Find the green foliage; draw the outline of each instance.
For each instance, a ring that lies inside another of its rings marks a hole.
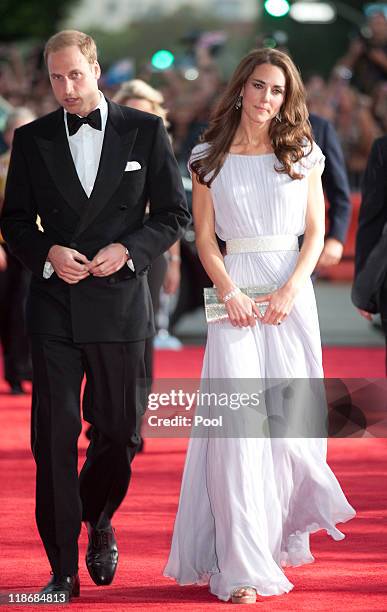
[[[288,16],[276,19],[263,12],[249,35],[235,24],[226,23],[213,15],[200,14],[193,4],[182,7],[173,15],[163,16],[157,15],[145,20],[127,25],[117,32],[107,32],[96,30],[90,32],[97,41],[102,65],[106,68],[113,62],[124,57],[134,58],[137,74],[149,63],[153,53],[159,49],[168,49],[178,58],[185,54],[188,46],[180,40],[189,32],[195,30],[205,31],[214,30],[225,30],[229,32],[229,39],[218,58],[223,76],[228,78],[242,56],[255,46],[255,38],[261,38],[264,33],[270,35],[277,30],[283,30],[288,36],[287,47],[305,77],[312,73],[320,73],[327,77],[338,58],[345,53],[351,38],[357,31],[356,25],[340,14],[333,24],[298,24]],[[341,3],[346,5],[361,17],[363,4],[362,0]]]
[[[275,30],[283,30],[288,36],[288,48],[305,76],[313,71],[327,75],[337,60],[347,49],[350,38],[356,31],[356,26],[340,16],[333,24],[323,25],[308,25],[295,23],[289,16],[277,20],[264,13],[256,23],[255,31],[246,35],[246,31],[239,31],[237,24],[226,23],[211,14],[199,13],[194,3],[182,7],[171,16],[154,15],[145,20],[124,25],[120,31],[111,32],[87,28],[88,33],[95,37],[98,46],[101,63],[105,69],[117,60],[127,57],[134,58],[137,74],[148,64],[153,54],[159,49],[168,49],[178,58],[187,53],[189,45],[182,40],[191,31],[227,30],[230,37],[217,60],[226,79],[241,57],[254,46],[254,36],[261,37],[265,33],[270,36]],[[43,41],[60,28],[70,13],[73,6],[82,0],[0,0],[1,42],[38,40]],[[342,3],[361,14],[363,4],[361,0]]]
[[[154,17],[138,22],[133,22],[125,26],[119,31],[109,32],[98,30],[87,30],[97,41],[101,63],[105,68],[115,61],[124,57],[132,57],[136,63],[137,70],[149,63],[152,56],[158,49],[166,49],[171,51],[175,56],[183,54],[187,48],[181,39],[189,32],[196,30],[205,31],[223,29],[224,23],[213,16],[201,15],[188,6],[182,8],[172,15]]]
[[[56,31],[60,23],[68,14],[69,10],[78,0],[0,0],[0,9],[1,41],[4,42],[16,41],[22,39],[45,39]]]

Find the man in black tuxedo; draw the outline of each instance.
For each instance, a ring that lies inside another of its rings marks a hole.
[[[326,158],[324,172],[322,176],[323,188],[329,203],[328,215],[329,219],[329,228],[325,240],[324,247],[316,268],[339,264],[341,259],[351,216],[351,209],[350,190],[342,150],[335,129],[329,121],[311,112],[309,118],[311,123],[314,139],[321,149]]]
[[[152,261],[179,239],[189,219],[179,171],[161,118],[120,106],[104,98],[97,88],[100,72],[94,40],[78,31],[64,31],[52,37],[46,45],[45,55],[54,95],[62,108],[16,131],[7,183],[2,223],[3,234],[11,250],[33,274],[27,314],[32,341],[33,376],[32,447],[37,466],[36,501],[37,524],[53,571],[52,579],[42,592],[49,593],[64,591],[71,597],[79,594],[78,563],[78,539],[82,519],[87,524],[89,539],[86,561],[90,575],[96,584],[110,584],[114,576],[118,555],[111,518],[125,496],[130,478],[130,464],[139,442],[138,423],[145,406],[144,340],[154,333],[152,306],[147,281],[147,271]],[[93,425],[93,435],[79,479],[77,471],[77,440],[81,430],[80,391],[84,373],[86,378],[83,406],[84,417]],[[143,221],[148,200],[150,204],[150,217]]]
[[[372,314],[380,313],[383,331],[385,336],[387,347],[387,136],[376,139],[371,150],[363,180],[362,193],[362,201],[359,216],[355,255],[355,276],[352,291],[352,300],[359,310],[360,314],[368,320],[372,320]],[[387,351],[386,353],[386,374],[387,372]]]

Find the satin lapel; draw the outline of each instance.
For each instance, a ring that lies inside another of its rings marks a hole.
[[[36,137],[38,146],[52,179],[66,201],[80,216],[86,208],[88,203],[88,198],[79,180],[71,154],[65,129],[63,118],[63,111],[60,110],[59,120],[52,138]]]
[[[137,128],[133,128],[128,131],[128,127],[123,120],[118,106],[109,103],[109,115],[105,130],[105,134],[99,167],[93,190],[90,196],[88,206],[84,213],[74,235],[77,236],[85,230],[93,221],[108,203],[112,195],[119,185],[124,173],[126,164],[130,156],[137,134]]]

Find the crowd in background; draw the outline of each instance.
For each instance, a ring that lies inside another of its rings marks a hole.
[[[336,128],[344,151],[351,188],[358,191],[372,142],[378,136],[387,133],[387,21],[383,13],[374,13],[368,20],[368,37],[360,35],[351,42],[345,55],[337,61],[327,80],[317,74],[304,77],[310,110],[332,121]],[[197,54],[198,78],[189,81],[181,70],[171,69],[157,75],[165,101],[176,155],[183,169],[190,151],[207,123],[211,109],[224,86],[215,57],[201,49]],[[27,105],[38,117],[57,108],[52,95],[40,48],[33,49],[27,57],[22,57],[16,46],[3,46],[0,50],[0,130],[4,127],[5,118],[12,108]],[[102,78],[101,88],[107,96],[113,97],[119,87],[106,87]],[[144,68],[138,76],[152,84],[153,72]],[[3,152],[6,148],[5,142],[0,142]]]
[[[338,59],[327,79],[318,74],[304,75],[309,111],[329,121],[335,126],[343,151],[351,191],[359,191],[373,141],[379,136],[387,134],[387,19],[381,12],[368,17],[368,36],[360,35],[351,42],[344,56]],[[186,70],[174,68],[155,73],[149,65],[141,68],[135,76],[150,84],[157,84],[157,92],[140,81],[120,82],[112,87],[105,76],[109,67],[105,65],[99,87],[106,96],[124,104],[159,114],[169,131],[174,149],[183,174],[187,173],[186,165],[189,155],[208,123],[211,111],[225,86],[217,60],[217,56],[204,46],[198,45],[189,79]],[[57,108],[43,59],[43,48],[37,47],[23,54],[16,45],[3,45],[0,49],[0,208],[2,203],[14,129]],[[31,378],[31,368],[23,312],[29,278],[27,273],[0,241],[0,336],[4,357],[4,375],[13,393],[23,392],[21,381]],[[164,280],[165,294],[175,293],[180,283],[180,248],[177,243],[165,258],[160,258],[163,270],[157,277],[155,296]],[[147,101],[148,107],[137,106],[139,101]],[[142,88],[140,94],[132,88],[139,84]],[[173,276],[173,289],[167,286]],[[155,312],[158,308],[158,300],[154,298]]]

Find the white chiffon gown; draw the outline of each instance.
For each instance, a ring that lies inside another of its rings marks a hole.
[[[355,512],[346,499],[336,478],[326,462],[326,438],[191,438],[186,459],[170,554],[164,574],[182,584],[209,584],[210,591],[220,599],[227,601],[235,587],[252,586],[263,596],[278,595],[289,591],[294,587],[284,574],[284,566],[308,564],[314,560],[309,547],[309,534],[324,528],[335,541],[346,537],[335,526],[354,517]],[[222,240],[273,235],[300,235],[304,233],[307,198],[307,174],[316,164],[323,170],[324,156],[315,142],[311,153],[296,164],[296,169],[306,177],[295,181],[286,174],[278,174],[273,167],[280,164],[274,154],[254,155],[228,154],[221,170],[211,187],[217,233]],[[309,279],[297,296],[292,311],[280,327],[258,323],[254,328],[235,328],[228,322],[210,323],[201,379],[264,378],[323,378],[322,355],[317,309],[312,283]],[[276,251],[225,255],[225,267],[237,286],[243,287],[285,283],[295,268],[298,251]],[[208,145],[204,143],[194,148],[191,159],[202,156]]]

